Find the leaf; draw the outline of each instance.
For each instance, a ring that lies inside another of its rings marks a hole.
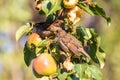
[[[33,26],[30,25],[30,23],[27,23],[27,24],[20,27],[16,32],[16,41],[18,41],[21,37],[25,35],[32,30]]]
[[[92,33],[92,37],[88,42],[89,48],[88,52],[92,59],[95,63],[99,64],[99,61],[96,55],[98,49],[100,45],[100,36],[95,32],[93,28],[91,28],[90,31],[91,35]]]
[[[89,49],[88,52],[90,56],[95,63],[99,64],[99,62],[97,56],[96,57],[97,49],[96,42],[92,42],[94,43],[89,45]]]
[[[61,4],[62,0],[53,0],[55,3],[54,2],[50,11],[47,15],[47,16],[51,14],[56,12],[57,10],[61,9]]]
[[[38,45],[38,47],[43,47],[47,46],[50,42],[50,40],[49,39],[45,39],[41,41]]]
[[[48,16],[54,13],[56,13],[57,10],[61,9],[61,4],[62,0],[46,0],[42,1],[42,10],[39,12],[42,13],[44,12],[46,16]]]
[[[74,80],[69,76],[68,75],[67,80]]]
[[[85,71],[86,76],[87,75],[86,79],[90,78],[88,79],[90,80],[90,79],[92,75],[91,71],[88,69],[89,65]],[[84,79],[85,79],[85,78],[84,77]]]
[[[49,23],[50,23],[55,20],[56,16],[53,14],[51,14],[47,16],[46,22]]]
[[[86,77],[85,72],[86,68],[87,70],[88,64],[75,64],[74,69],[78,75],[80,79],[81,78],[85,78]]]
[[[63,74],[58,75],[58,79],[61,80],[66,80],[66,79],[68,75],[65,71]]]
[[[59,55],[60,51],[60,48],[58,44],[57,43],[53,43],[52,45],[51,43],[51,47],[49,51],[50,51],[50,53],[58,63],[60,60],[60,53]]]
[[[82,80],[79,78],[74,74],[70,76],[72,79],[73,80]],[[69,80],[71,80],[70,78]],[[68,80],[68,79],[67,78],[67,80]]]
[[[86,32],[86,34],[85,39],[88,40],[93,36],[91,34],[89,28],[85,28]]]
[[[33,58],[34,59],[36,56],[36,54],[34,53],[28,48],[27,43],[26,43],[24,47],[24,60],[26,65],[29,66]]]
[[[91,15],[94,15],[92,16],[97,15],[101,16],[106,19],[108,25],[110,25],[111,21],[111,18],[107,16],[103,8],[102,8],[96,4],[97,3],[91,2],[91,3],[87,5],[83,3],[80,3],[79,1],[78,6]]]
[[[80,35],[82,35],[80,36],[87,40],[89,40],[92,36],[88,28],[83,28],[85,27],[78,26],[76,29],[77,34]]]
[[[104,67],[105,63],[105,56],[106,56],[104,52],[100,47],[96,55],[98,59],[100,64],[100,68],[102,69]]]
[[[49,46],[50,42],[50,40],[48,39],[43,39],[45,40],[41,40],[38,45],[37,47],[36,45],[35,52],[36,54],[41,53],[43,53],[45,49]]]
[[[89,8],[89,6],[83,3],[78,3],[78,6],[85,11],[91,15],[95,15],[94,14]]]
[[[52,4],[51,4],[50,0],[46,0],[42,1],[42,11],[47,15],[49,12]]]
[[[89,65],[88,69],[91,71],[92,77],[93,78],[96,80],[102,80],[103,75],[102,74],[102,73],[97,67],[93,65]]]
[[[74,71],[75,69],[76,73],[79,77],[79,78],[87,80],[92,80],[89,78],[94,78],[96,80],[101,80],[102,78],[102,74],[100,70],[95,66],[94,65],[82,64],[75,64]]]
[[[74,69],[77,73],[79,76],[80,78],[81,76],[81,71],[80,64],[76,64],[74,67]]]
[[[89,7],[92,12],[96,15],[99,15],[103,17],[107,20],[108,25],[110,25],[111,21],[110,17],[107,16],[104,10],[104,9],[97,5],[97,4],[94,3],[89,6]]]
[[[103,68],[105,64],[105,55],[104,51],[100,48],[101,39],[99,35],[94,31],[95,30],[91,28],[90,31],[92,35],[92,37],[89,41],[88,43],[89,47],[89,48],[88,52],[94,62],[100,65],[100,68]]]

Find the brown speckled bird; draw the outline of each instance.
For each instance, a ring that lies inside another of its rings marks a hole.
[[[73,54],[71,55],[75,55],[79,56],[81,53],[90,59],[91,59],[87,52],[86,52],[80,42],[73,36],[69,34],[64,30],[62,28],[64,22],[60,20],[55,21],[51,26],[49,26],[48,30],[52,32],[57,35],[57,41],[63,51],[66,52]]]
[[[78,57],[81,53],[90,59],[90,57],[86,51],[84,49],[80,42],[73,36],[67,33],[63,30],[61,29],[62,30],[58,30],[58,32],[57,37],[58,37],[57,41],[60,46],[64,51],[72,54],[73,55],[77,55]]]

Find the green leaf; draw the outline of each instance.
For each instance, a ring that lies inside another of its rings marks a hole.
[[[83,28],[85,27],[78,26],[76,29],[77,34],[80,35],[81,35],[81,37],[85,38],[83,39],[89,40],[92,36],[89,29],[87,28]]]
[[[76,73],[79,77],[79,78],[89,80],[91,80],[91,77],[93,79],[94,78],[96,80],[101,80],[102,78],[102,74],[100,70],[99,71],[99,67],[98,69],[97,67],[93,65],[83,64],[75,64],[74,71],[75,69]]]
[[[105,64],[105,54],[103,50],[101,50],[100,45],[101,38],[100,37],[97,33],[93,32],[95,31],[91,29],[92,38],[89,42],[89,51],[88,52],[94,62],[100,65],[100,68],[103,68]]]
[[[99,64],[99,62],[97,56],[96,57],[97,49],[96,42],[93,42],[93,44],[90,44],[88,52],[90,56],[95,63]]]
[[[17,41],[22,37],[28,33],[32,30],[33,26],[30,25],[30,23],[27,23],[27,24],[20,27],[16,32],[16,41]]]
[[[33,58],[34,59],[36,56],[35,52],[34,54],[29,48],[28,49],[27,42],[24,47],[24,53],[23,51],[24,55],[24,60],[27,66],[29,66]]]
[[[50,14],[56,13],[57,10],[61,9],[61,4],[62,0],[44,0],[42,3],[42,10],[45,14],[47,16],[52,15]]]
[[[104,52],[100,47],[96,55],[98,59],[100,64],[100,68],[102,69],[104,67],[105,63],[105,58],[106,54]]]
[[[58,79],[61,80],[66,80],[66,79],[68,75],[65,71],[63,74],[58,75]]]
[[[85,72],[86,68],[87,70],[88,64],[75,64],[74,69],[78,75],[80,79],[81,78],[85,78],[86,77]]]
[[[83,3],[78,3],[78,6],[91,15],[94,15],[92,16],[96,15],[103,16],[101,17],[105,18],[108,24],[109,26],[111,22],[111,21],[110,17],[107,16],[103,8],[102,8],[95,3],[93,2],[91,2],[91,3],[87,5]]]
[[[53,14],[51,14],[47,16],[46,22],[49,23],[50,23],[55,20],[56,16]]]
[[[91,44],[90,45],[90,54],[92,58],[94,61],[100,65],[100,68],[103,68],[105,64],[105,55],[104,51],[100,48],[101,39],[99,35],[96,33],[95,33],[93,29],[90,29],[91,33],[93,37],[92,39],[93,43]],[[93,56],[94,57],[92,57],[92,56]]]
[[[50,40],[49,39],[45,39],[41,41],[38,45],[39,48],[44,47],[50,44]]]
[[[97,52],[100,45],[100,40],[101,42],[100,36],[94,31],[95,30],[91,28],[90,31],[92,35],[92,37],[88,42],[89,48],[88,52],[92,59],[95,63],[99,64],[99,61],[96,55]]]
[[[35,52],[36,54],[41,53],[45,52],[44,51],[47,47],[48,45],[49,47],[50,41],[49,39],[43,39],[45,40],[41,40],[38,45],[37,47],[36,45]]]
[[[77,73],[79,76],[80,78],[81,76],[80,64],[75,64],[74,69]]]
[[[54,2],[50,11],[47,15],[47,16],[51,14],[56,12],[57,10],[61,9],[61,4],[62,0],[53,0],[55,3]]]
[[[52,4],[51,4],[50,0],[46,0],[42,1],[42,11],[47,15],[49,12]]]
[[[107,20],[108,25],[110,25],[111,21],[110,17],[107,16],[104,10],[104,9],[97,5],[97,4],[94,3],[89,6],[89,7],[92,12],[96,15],[99,15],[103,17]]]
[[[102,72],[96,67],[97,66],[91,65],[87,68],[91,71],[92,77],[93,78],[96,80],[102,80],[103,74],[102,76]]]
[[[89,67],[89,65],[85,71],[86,76],[87,75],[86,79],[89,78],[90,79],[92,75],[92,74],[88,67]]]
[[[82,3],[78,3],[78,6],[85,11],[91,15],[94,15],[94,13],[90,10],[88,5]]]
[[[67,80],[74,80],[69,76],[68,75]]]
[[[51,43],[51,47],[49,51],[50,51],[50,53],[54,58],[57,62],[59,62],[60,56],[59,52],[60,54],[60,48],[58,44],[57,43],[53,43],[52,45]]]

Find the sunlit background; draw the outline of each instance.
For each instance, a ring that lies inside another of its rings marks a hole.
[[[18,28],[23,25],[27,22],[32,22],[30,21],[38,22],[43,20],[42,16],[39,16],[34,8],[34,0],[0,0],[0,80],[35,80],[35,78],[32,72],[32,69],[30,65],[30,67],[26,67],[25,62],[24,64],[23,52],[22,52],[24,44],[26,39],[25,38],[21,40],[18,42],[15,41],[15,33]],[[112,21],[111,25],[109,28],[106,23],[106,22],[103,18],[95,16],[95,17],[86,14],[86,16],[83,15],[81,21],[81,25],[85,26],[86,27],[95,27],[96,31],[101,34],[102,40],[101,44],[102,48],[106,51],[106,64],[103,70],[102,69],[103,75],[103,80],[120,80],[120,38],[120,26],[119,28],[120,22],[120,4],[119,0],[96,0],[98,4],[100,4],[105,10],[107,14],[111,17]]]

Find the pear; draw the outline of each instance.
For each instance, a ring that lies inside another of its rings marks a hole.
[[[28,38],[28,39],[27,43],[29,48],[31,48],[35,46],[35,47],[38,46],[41,41],[41,38],[39,34],[37,33],[32,33]]]
[[[47,75],[46,76],[53,74],[57,71],[57,68],[56,63],[52,56],[48,53],[44,53],[40,54],[34,59],[33,64],[33,70],[39,75],[45,75],[43,76]]]

